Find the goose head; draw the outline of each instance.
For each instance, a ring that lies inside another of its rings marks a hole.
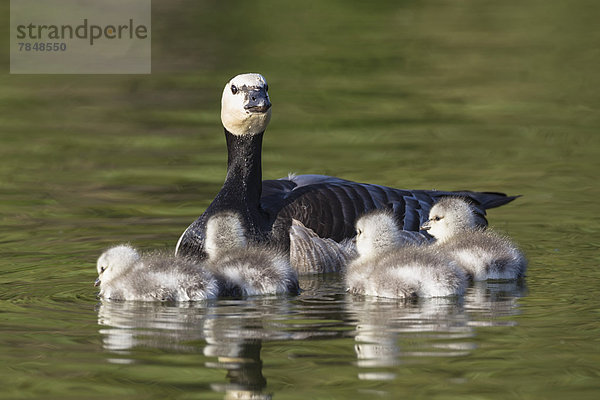
[[[225,86],[222,97],[221,112],[221,119],[224,127],[231,133],[237,136],[258,134],[265,131],[271,117],[271,103],[269,99],[267,82],[262,75],[255,73],[247,73],[238,75],[229,81]]]
[[[361,257],[365,257],[374,256],[383,252],[394,248],[401,242],[400,233],[400,229],[397,224],[394,216],[391,212],[384,210],[378,210],[364,215],[357,220],[356,227],[356,247],[358,252]]]
[[[120,245],[111,248],[104,252],[97,260],[97,267],[98,277],[93,286],[99,286],[102,282],[107,283],[120,275],[124,272],[140,259],[139,253],[133,248],[127,245]]]
[[[443,242],[458,233],[476,228],[477,224],[474,212],[468,202],[460,198],[446,197],[438,201],[431,209],[429,215],[429,219],[421,227],[422,230],[426,230],[431,235],[438,240]]]
[[[206,225],[205,250],[208,255],[209,259],[214,259],[221,254],[234,249],[246,247],[247,241],[245,230],[240,217],[237,213],[231,212],[221,212],[210,217]]]

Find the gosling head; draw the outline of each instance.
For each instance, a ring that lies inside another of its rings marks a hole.
[[[238,136],[247,135],[254,135],[265,131],[271,117],[271,104],[268,93],[268,86],[266,80],[262,75],[255,73],[239,74],[229,81],[225,86],[222,97],[221,114],[221,119],[224,127],[231,133]]]
[[[400,233],[400,229],[393,214],[390,211],[378,210],[361,216],[356,223],[356,244],[357,250],[360,256],[372,256],[394,248],[401,242]]]
[[[127,245],[118,245],[107,250],[98,258],[97,265],[98,277],[93,286],[99,286],[102,282],[107,283],[120,275],[140,259],[139,253],[133,248]]]
[[[238,248],[243,248],[248,244],[244,227],[240,217],[237,213],[231,212],[221,212],[210,217],[206,225],[205,250],[208,255],[209,259],[213,259],[225,252]]]
[[[438,240],[443,242],[458,233],[476,228],[477,224],[475,215],[469,203],[461,198],[445,197],[438,201],[431,209],[429,215],[429,219],[420,228],[426,231]]]

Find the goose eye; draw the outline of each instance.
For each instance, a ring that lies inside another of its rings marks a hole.
[[[238,89],[235,85],[231,85],[231,90],[233,95],[234,93],[234,95],[237,94],[238,90]]]

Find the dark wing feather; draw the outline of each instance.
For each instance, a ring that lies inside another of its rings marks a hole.
[[[478,216],[478,222],[482,227],[487,225],[485,209],[502,206],[516,198],[493,192],[402,190],[373,184],[359,183],[333,177],[318,175],[300,175],[274,180],[266,180],[262,182],[261,207],[268,216],[272,239],[285,248],[289,247],[289,231],[292,217],[323,238],[331,238],[338,241],[354,236],[354,225],[357,218],[368,211],[381,208],[391,208],[399,222],[405,230],[418,231],[420,227],[428,218],[430,208],[440,198],[446,196],[460,196],[471,202]],[[178,254],[203,255],[205,215],[203,214],[184,232],[178,244]]]
[[[273,218],[272,238],[287,243],[291,217],[297,219],[320,236],[340,241],[354,235],[354,226],[356,219],[366,212],[378,208],[391,208],[404,230],[418,231],[421,225],[427,220],[430,209],[440,197],[455,196],[466,198],[472,205],[478,217],[478,225],[487,226],[486,209],[500,206],[509,202],[516,198],[492,192],[406,190],[396,189],[379,185],[353,182],[338,178],[318,175],[302,175],[274,181],[263,181],[263,197],[261,201],[262,208]],[[291,188],[290,182],[297,185]]]

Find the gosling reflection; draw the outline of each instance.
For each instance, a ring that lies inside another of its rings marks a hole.
[[[468,289],[465,295],[465,310],[469,313],[471,321],[468,323],[472,326],[515,326],[517,321],[497,318],[501,317],[508,317],[520,314],[519,313],[518,299],[527,295],[527,288],[524,280],[513,281],[488,281],[474,282],[472,286]]]
[[[228,398],[271,398],[267,385],[268,376],[263,376],[262,343],[274,340],[289,346],[293,341],[309,339],[330,340],[354,338],[354,343],[346,350],[354,351],[360,379],[377,380],[395,379],[399,364],[420,363],[426,357],[462,357],[477,351],[474,338],[481,326],[516,325],[516,320],[509,317],[519,314],[519,298],[526,294],[524,283],[517,281],[486,281],[473,283],[462,298],[444,298],[409,300],[383,299],[349,295],[344,291],[345,285],[339,278],[324,275],[314,279],[301,279],[304,290],[299,296],[289,297],[279,296],[239,299],[223,299],[196,303],[102,302],[98,309],[98,320],[103,346],[110,355],[110,362],[123,363],[145,362],[144,348],[154,348],[197,355],[198,382]],[[206,382],[207,376],[205,368],[224,370],[225,379]]]
[[[189,302],[173,305],[151,302],[127,302],[103,301],[98,308],[98,323],[102,328],[98,331],[102,336],[103,349],[114,353],[126,355],[136,348],[143,347],[190,352],[197,351],[196,347],[184,344],[189,342],[203,339],[202,329],[197,329],[203,326],[207,317],[211,311],[211,306],[203,302]],[[126,362],[125,358],[120,362]]]
[[[466,326],[466,318],[459,300],[447,298],[421,299],[417,301],[382,299],[349,296],[350,313],[356,320],[355,352],[357,357],[357,365],[363,369],[358,375],[359,379],[372,380],[387,380],[396,378],[392,368],[400,363],[409,362],[412,358],[442,356],[459,356],[468,354],[473,347],[469,340],[472,331]]]
[[[391,380],[396,378],[395,372],[397,364],[417,362],[424,357],[464,357],[477,350],[473,338],[477,333],[477,328],[481,326],[495,326],[516,325],[515,321],[499,318],[518,314],[518,298],[525,295],[526,289],[523,282],[513,281],[477,281],[467,290],[464,300],[457,298],[443,298],[408,300],[383,299],[348,295],[347,304],[349,317],[355,320],[355,349],[359,369],[358,378],[364,380]]]
[[[293,339],[283,332],[277,333],[270,321],[276,320],[276,316],[286,314],[286,302],[279,297],[270,299],[242,300],[220,300],[217,304],[212,302],[184,303],[167,304],[163,303],[103,301],[98,307],[98,323],[104,349],[116,356],[107,360],[113,363],[137,363],[137,351],[142,348],[155,348],[186,353],[201,353],[210,360],[197,364],[200,375],[202,368],[226,369],[227,383],[210,383],[212,390],[224,393],[224,399],[270,399],[272,394],[262,393],[266,387],[267,381],[262,372],[261,348],[263,339]]]

